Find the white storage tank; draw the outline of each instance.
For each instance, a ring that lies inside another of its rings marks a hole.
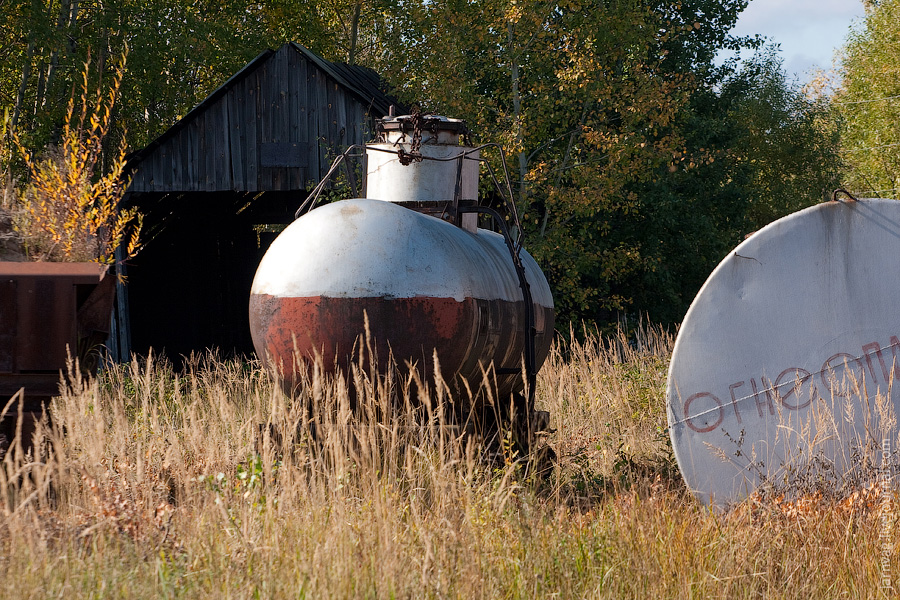
[[[529,318],[521,279],[504,236],[477,227],[476,213],[454,213],[457,207],[475,204],[478,198],[478,152],[459,143],[463,122],[444,118],[397,117],[384,120],[381,140],[367,148],[367,198],[340,201],[317,208],[296,220],[275,240],[261,262],[252,286],[250,305],[251,332],[257,353],[279,369],[289,383],[319,355],[328,369],[344,368],[359,357],[354,351],[367,321],[379,361],[385,366],[390,352],[399,364],[412,360],[427,376],[432,374],[433,354],[436,350],[444,379],[453,382],[467,381],[476,390],[482,381],[482,368],[494,364],[500,394],[517,392],[523,389],[522,364],[530,333],[533,337],[535,369],[540,367],[548,353],[554,326],[553,300],[546,279],[533,259],[522,249],[519,255],[533,310]]]

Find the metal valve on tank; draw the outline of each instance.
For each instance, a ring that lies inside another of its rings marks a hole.
[[[444,117],[412,115],[386,118],[378,122],[378,140],[366,146],[365,197],[335,202],[313,209],[290,224],[272,244],[260,264],[251,289],[250,322],[254,346],[259,357],[278,370],[288,386],[313,361],[320,358],[326,370],[345,369],[354,361],[354,349],[367,327],[379,362],[386,365],[390,354],[400,366],[409,361],[431,377],[436,353],[444,380],[477,389],[483,380],[483,369],[493,364],[500,396],[523,391],[522,360],[535,373],[549,352],[554,322],[553,299],[545,277],[532,257],[507,235],[478,228],[478,214],[493,212],[478,205],[480,149],[460,144],[465,122]]]

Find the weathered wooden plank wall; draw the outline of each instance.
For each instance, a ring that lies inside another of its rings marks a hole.
[[[227,91],[190,116],[138,164],[129,189],[133,192],[245,191],[250,192],[301,190],[323,177],[335,155],[351,144],[365,144],[370,133],[368,109],[359,98],[292,46],[286,45],[244,76],[231,83]]]

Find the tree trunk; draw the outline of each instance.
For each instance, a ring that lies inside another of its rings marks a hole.
[[[519,191],[519,204],[524,210],[527,200],[526,176],[527,172],[527,157],[524,150],[524,136],[521,119],[521,97],[519,87],[520,80],[518,58],[513,51],[514,35],[514,24],[511,20],[507,23],[508,35],[508,48],[511,65],[511,80],[513,113],[515,124],[515,138],[518,149]]]
[[[47,76],[46,89],[48,94],[51,93],[59,63],[59,48],[55,43],[50,58],[50,64]],[[63,0],[57,18],[56,28],[59,35],[63,36],[70,19],[71,7],[69,0]]]
[[[22,70],[22,75],[11,120],[11,129],[15,131],[25,98],[27,87],[31,74],[31,65],[34,52],[34,43],[33,32],[29,36],[29,40],[26,52],[25,63]]]
[[[74,54],[77,48],[77,40],[75,33],[77,30],[77,19],[79,8],[79,0],[71,0],[71,8],[69,16],[68,27],[69,34],[68,37],[68,48],[70,54]]]
[[[350,35],[350,47],[349,51],[348,64],[352,65],[355,64],[356,56],[356,52],[358,39],[359,21],[361,9],[361,0],[359,0],[354,4]]]
[[[46,92],[47,72],[47,67],[46,63],[42,61],[38,67],[38,79],[37,88],[34,106],[33,116],[36,117],[39,115],[40,111],[44,104],[44,97]]]

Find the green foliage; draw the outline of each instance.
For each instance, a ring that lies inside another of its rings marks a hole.
[[[900,3],[896,0],[886,0],[867,4],[867,16],[863,27],[852,32],[844,49],[842,73],[843,85],[835,96],[835,102],[845,128],[843,139],[844,156],[849,168],[848,186],[863,196],[897,197],[900,193],[900,80],[898,73],[900,50]]]
[[[110,58],[129,50],[129,69],[122,82],[122,100],[114,117],[112,147],[119,143],[126,129],[134,147],[141,147],[166,129],[261,51],[293,40],[309,46],[331,59],[346,59],[349,48],[345,33],[337,27],[354,9],[340,3],[322,4],[305,0],[274,0],[253,4],[230,1],[113,0],[103,3],[86,3],[73,0],[13,0],[0,34],[0,110],[7,109],[27,146],[38,149],[57,139],[65,116],[66,101],[80,67],[90,58],[96,78],[111,78],[107,66]],[[359,48],[367,48],[365,38]]]
[[[744,3],[731,0],[697,0],[681,3],[661,1],[648,4],[592,2],[480,2],[463,4],[451,1],[404,4],[403,15],[391,24],[389,46],[405,50],[382,58],[387,71],[401,82],[401,93],[422,101],[427,109],[465,117],[480,139],[502,142],[514,156],[514,183],[520,212],[524,215],[528,246],[549,276],[562,318],[612,321],[616,311],[642,307],[634,297],[641,280],[659,267],[659,240],[647,237],[648,228],[661,225],[654,215],[661,207],[646,191],[667,174],[674,157],[686,156],[685,135],[677,126],[693,94],[712,71],[711,60]]]
[[[403,14],[389,24],[387,47],[404,49],[382,57],[381,63],[409,100],[418,99],[427,109],[466,118],[481,140],[501,141],[513,155],[514,185],[529,248],[550,278],[561,321],[612,323],[624,312],[645,311],[656,321],[677,322],[711,269],[744,235],[789,212],[818,201],[836,178],[835,135],[823,135],[825,104],[807,99],[786,79],[772,50],[759,55],[739,72],[733,62],[717,67],[713,60],[719,50],[756,47],[759,42],[727,36],[746,2],[738,0],[656,1],[645,3],[576,1],[549,4],[537,1],[459,3],[444,1],[402,4]]]
[[[738,76],[727,82],[721,97],[730,99],[729,117],[740,125],[732,152],[747,178],[749,211],[747,216],[752,227],[757,229],[778,218],[815,203],[830,199],[831,192],[839,186],[843,166],[839,154],[839,129],[833,117],[831,105],[827,98],[806,93],[787,80],[777,48],[769,47],[755,55],[745,66]]]
[[[109,78],[108,58],[130,47],[129,63],[107,144],[114,149],[127,128],[132,145],[139,148],[166,128],[264,48],[297,40],[328,58],[370,65],[392,83],[403,100],[427,110],[467,119],[477,141],[499,142],[510,152],[515,201],[523,217],[528,247],[546,271],[554,289],[561,324],[582,319],[611,324],[623,313],[646,312],[659,322],[677,321],[712,268],[745,234],[786,213],[819,200],[836,178],[835,136],[822,101],[807,99],[785,78],[775,54],[764,52],[740,72],[733,62],[716,67],[716,52],[757,46],[754,40],[732,38],[728,33],[748,0],[651,0],[641,3],[593,0],[338,0],[321,4],[306,0],[272,0],[250,5],[227,1],[116,0],[102,5],[59,0],[17,0],[3,31],[1,52],[10,60],[0,66],[0,108],[8,108],[25,146],[38,149],[59,138],[72,69],[91,56],[97,79]]]
[[[120,42],[138,51],[132,52],[129,72],[123,84],[127,103],[121,116],[123,126],[136,134],[131,142],[139,147],[159,135],[265,48],[277,48],[287,41],[296,41],[316,48],[327,55],[332,55],[335,46],[315,3],[304,0],[278,0],[256,4],[202,0],[187,3],[166,1],[136,2],[121,0],[129,16]]]

